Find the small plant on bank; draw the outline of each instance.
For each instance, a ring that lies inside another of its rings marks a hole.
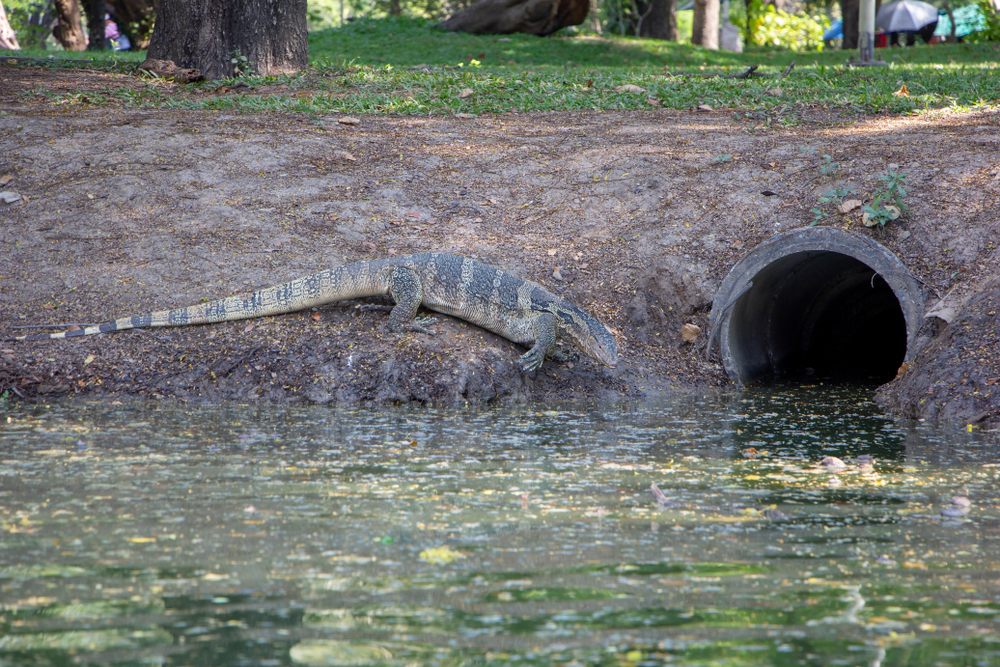
[[[847,197],[852,195],[856,196],[856,191],[852,188],[839,187],[827,191],[817,199],[817,205],[824,207],[832,203],[836,203],[839,207],[841,202]],[[828,212],[819,207],[814,207],[809,210],[813,213],[814,218],[809,226],[814,226],[830,216]]]
[[[889,170],[879,178],[883,185],[881,189],[874,195],[871,204],[863,206],[863,222],[865,226],[870,227],[878,226],[883,227],[889,222],[909,213],[908,207],[903,200],[907,193],[902,184],[906,177],[905,174]]]
[[[832,156],[824,153],[825,154],[820,154],[821,159],[821,163],[819,167],[819,171],[821,175],[836,175],[839,165],[833,161]],[[816,155],[819,153],[813,148],[801,148],[799,153],[806,154]]]
[[[252,67],[246,56],[242,55],[239,49],[236,49],[233,53],[230,61],[234,68],[234,77],[237,78],[252,74]]]

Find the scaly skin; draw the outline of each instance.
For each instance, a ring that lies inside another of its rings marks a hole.
[[[328,270],[255,292],[247,297],[231,297],[182,308],[117,319],[95,326],[51,334],[38,334],[6,339],[13,341],[69,338],[139,328],[195,325],[255,318],[287,313],[344,300],[390,294],[395,301],[389,316],[390,330],[396,333],[411,331],[434,333],[425,327],[436,320],[415,318],[419,306],[458,317],[517,343],[532,346],[518,361],[524,370],[531,371],[540,367],[546,358],[566,358],[565,354],[556,349],[558,341],[571,342],[584,354],[612,368],[616,366],[618,353],[616,340],[608,329],[585,311],[536,284],[472,259],[452,255],[433,253],[359,262]]]

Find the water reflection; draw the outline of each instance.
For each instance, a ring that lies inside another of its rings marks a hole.
[[[0,432],[0,664],[353,665],[980,664],[1000,663],[998,556],[997,438],[990,434],[891,422],[858,389],[806,388],[683,399],[656,405],[575,405],[553,410],[534,406],[503,410],[367,410],[71,404],[17,408],[3,415]],[[941,516],[957,493],[972,501],[965,516]],[[668,498],[668,506],[657,505],[649,489],[654,482]],[[817,465],[827,455],[844,460],[837,469]]]

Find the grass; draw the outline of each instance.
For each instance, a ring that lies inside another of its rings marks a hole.
[[[965,108],[1000,104],[1000,43],[966,44],[879,50],[890,66],[882,68],[844,68],[850,52],[838,51],[802,53],[756,48],[737,54],[657,40],[565,34],[542,38],[525,35],[483,36],[442,32],[423,21],[411,19],[357,20],[338,30],[329,29],[309,34],[312,70],[283,77],[246,76],[239,81],[249,86],[227,91],[219,87],[236,81],[208,82],[183,87],[203,94],[182,94],[153,82],[138,88],[86,95],[86,103],[304,113],[317,117],[333,113],[380,113],[403,114],[456,113],[476,114],[521,111],[690,108],[702,105],[732,109],[769,126],[796,124],[801,107],[824,107],[849,113],[907,113],[946,108]],[[113,72],[132,72],[143,53],[90,55],[58,53],[51,66],[82,66]],[[788,77],[739,80],[680,74],[733,73],[758,64],[760,73],[776,75],[794,60],[796,66]],[[74,102],[71,96],[32,91],[64,104]],[[643,90],[616,90],[628,83]],[[49,56],[53,53],[21,53],[16,55]]]

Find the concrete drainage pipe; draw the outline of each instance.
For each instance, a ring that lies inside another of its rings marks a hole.
[[[753,249],[736,264],[722,284],[713,302],[707,355],[717,341],[727,374],[739,385],[809,377],[839,381],[885,382],[892,379],[901,363],[910,358],[924,312],[925,296],[920,286],[901,261],[884,246],[864,236],[833,228],[805,228],[777,235]]]

